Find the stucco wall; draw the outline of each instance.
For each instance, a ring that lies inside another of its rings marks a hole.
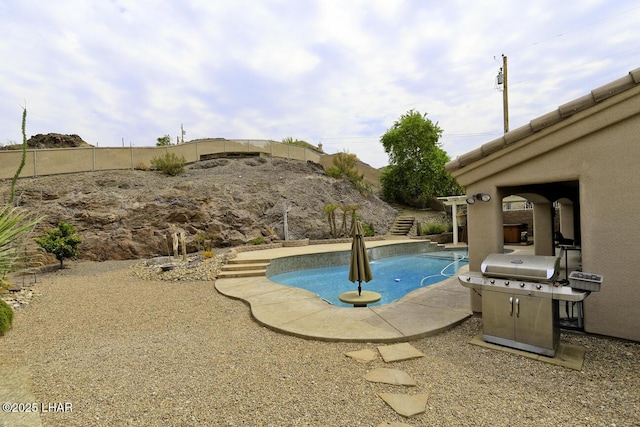
[[[640,341],[640,284],[635,263],[640,243],[640,227],[637,220],[640,209],[640,174],[637,163],[640,158],[640,88],[634,88],[579,113],[557,124],[515,143],[458,170],[453,174],[470,194],[482,192],[491,194],[494,200],[501,200],[505,187],[547,183],[550,192],[554,182],[574,181],[578,183],[583,271],[604,275],[601,291],[590,295],[585,301],[585,331]],[[499,252],[502,248],[500,237],[502,214],[498,203],[475,203],[468,211],[470,270],[479,270],[481,261],[491,252]],[[482,308],[478,297],[472,297],[473,310]]]

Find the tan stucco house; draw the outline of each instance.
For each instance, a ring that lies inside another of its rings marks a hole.
[[[490,202],[468,205],[467,215],[470,270],[479,272],[481,263],[488,254],[503,251],[503,232],[502,199],[512,195],[522,196],[533,204],[533,221],[534,249],[535,255],[557,255],[554,245],[554,223],[559,224],[560,232],[567,238],[575,239],[581,247],[582,271],[604,275],[601,291],[592,293],[584,302],[584,328],[586,332],[640,341],[640,201],[640,67],[627,75],[570,102],[448,163],[445,167],[467,191],[467,195],[488,194],[491,198]],[[472,311],[482,312],[482,298],[471,291]],[[554,201],[560,205],[558,209],[553,208]]]

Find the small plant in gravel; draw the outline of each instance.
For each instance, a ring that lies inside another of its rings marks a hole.
[[[178,157],[175,153],[168,152],[163,155],[158,157],[154,157],[151,161],[151,165],[152,169],[160,171],[167,175],[172,176],[176,176],[184,172],[185,165],[187,160],[182,156]]]
[[[11,326],[13,319],[13,310],[5,301],[0,299],[0,336],[4,335],[4,334]]]
[[[63,263],[64,259],[75,257],[78,255],[78,246],[83,240],[76,234],[76,230],[71,224],[64,222],[60,222],[57,229],[49,230],[45,231],[45,236],[34,239],[45,251],[54,255],[60,262],[60,268],[63,268]]]
[[[203,254],[204,258],[208,258],[206,259],[212,258],[214,257],[214,253],[212,251],[208,250],[206,251],[204,251]]]

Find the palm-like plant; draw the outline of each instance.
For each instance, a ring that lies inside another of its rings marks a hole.
[[[0,278],[10,271],[15,263],[20,257],[19,247],[32,229],[42,218],[33,219],[29,212],[18,207],[13,207],[6,205],[0,209]]]

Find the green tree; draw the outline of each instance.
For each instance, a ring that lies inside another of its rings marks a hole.
[[[58,222],[58,229],[49,230],[45,231],[45,236],[39,238],[35,238],[35,240],[46,252],[51,253],[60,261],[60,268],[63,268],[63,260],[65,259],[74,257],[78,255],[78,246],[83,240],[76,234],[76,230],[72,225],[65,222]]]
[[[404,114],[394,124],[381,138],[381,142],[386,152],[389,156],[390,164],[381,173],[382,194],[386,200],[416,206],[424,206],[436,195],[446,195],[461,194],[463,190],[445,169],[445,164],[450,160],[439,141],[443,131],[438,125],[419,112],[411,110]]]
[[[167,146],[171,145],[171,140],[169,135],[168,134],[161,137],[159,137],[158,136],[156,145],[159,146]]]

